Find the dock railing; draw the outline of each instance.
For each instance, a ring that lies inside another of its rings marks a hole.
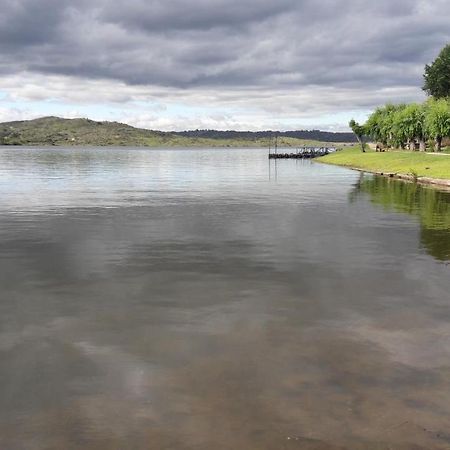
[[[311,147],[306,146],[297,148],[295,152],[280,152],[278,148],[275,153],[269,150],[269,159],[309,159],[327,155],[328,154],[337,151],[337,148],[333,147]]]

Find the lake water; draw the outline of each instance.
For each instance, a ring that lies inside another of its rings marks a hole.
[[[261,449],[449,449],[450,437],[450,194],[309,161],[286,160],[268,163],[266,150],[35,149],[2,147],[0,155],[0,448],[5,450],[78,449],[180,449],[184,450]]]

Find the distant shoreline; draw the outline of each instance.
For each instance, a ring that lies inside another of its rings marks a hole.
[[[273,146],[276,140],[279,147],[293,148],[303,145],[319,145],[325,143],[342,144],[355,142],[355,137],[350,133],[340,133],[315,130],[279,131],[229,131],[211,130],[171,131],[166,132],[132,127],[126,124],[115,122],[100,122],[87,119],[65,119],[57,117],[44,117],[39,119],[0,123],[0,145],[53,146],[120,146],[162,148],[184,147],[189,148],[210,147],[233,148],[252,148]]]
[[[269,145],[258,145],[258,143],[250,145],[246,145],[238,142],[234,145],[214,145],[209,143],[196,145],[192,144],[171,145],[150,145],[128,144],[107,144],[103,145],[95,144],[43,144],[39,143],[25,144],[6,144],[0,143],[0,148],[65,148],[69,149],[94,148],[125,148],[156,149],[225,149],[257,149],[269,151]],[[343,143],[325,142],[317,142],[303,141],[295,145],[278,145],[278,151],[285,149],[291,151],[296,148],[312,146],[323,147],[331,146],[336,147],[342,147]]]

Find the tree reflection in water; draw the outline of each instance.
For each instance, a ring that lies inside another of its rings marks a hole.
[[[441,261],[450,261],[450,192],[441,191],[436,189],[421,186],[415,183],[409,183],[384,177],[361,173],[359,180],[351,194],[351,199],[356,199],[361,193],[370,195],[371,202],[388,210],[393,210],[414,215],[418,217],[421,227],[420,237],[423,248],[431,255]]]

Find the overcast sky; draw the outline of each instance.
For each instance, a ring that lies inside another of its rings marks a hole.
[[[371,108],[386,102],[414,101],[424,99],[421,89],[424,64],[432,61],[444,45],[450,42],[450,0],[97,0],[0,0],[0,122],[49,115],[123,121],[136,126],[164,130],[205,128],[228,129],[291,129],[314,128],[343,130],[351,117],[363,120]]]

